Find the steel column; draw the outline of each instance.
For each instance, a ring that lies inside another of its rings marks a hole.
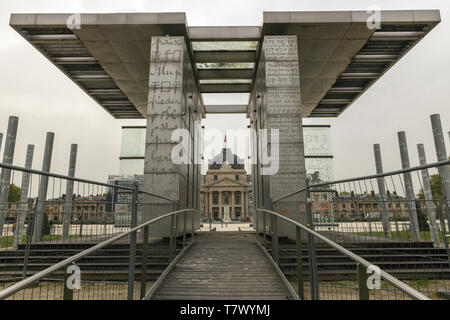
[[[143,299],[146,294],[147,271],[148,257],[148,245],[149,231],[149,227],[147,224],[144,228],[143,239],[142,257],[141,278],[140,298]]]
[[[429,173],[427,169],[423,169],[421,172],[422,183],[425,201],[429,222],[432,241],[437,244],[440,244],[439,237],[439,232],[436,221],[436,217],[435,213],[436,211],[436,207],[433,198],[431,186]],[[417,147],[420,165],[426,165],[426,157],[424,148],[424,144],[418,144]]]
[[[303,254],[302,249],[301,228],[297,226],[296,229],[296,238],[297,260],[297,279],[298,295],[299,299],[304,299],[304,289],[303,268]]]
[[[310,233],[308,233],[308,243],[309,265],[309,272],[311,295],[311,300],[319,300],[318,279],[316,259],[315,250],[314,236]],[[310,192],[308,179],[306,179],[306,210],[308,222],[308,225],[310,229],[314,230],[312,214]]]
[[[183,232],[182,247],[184,248],[186,246],[187,226],[187,212],[184,212],[183,215]]]
[[[130,234],[130,247],[129,262],[128,285],[128,300],[134,300],[134,289],[135,275],[136,253],[136,242],[137,234],[138,233],[134,232]],[[131,230],[137,226],[137,213],[139,186],[136,181],[134,184],[134,189],[132,198],[131,209]]]
[[[10,116],[8,122],[7,135],[6,135],[4,151],[3,160],[4,164],[12,165],[14,156],[15,146],[17,134],[17,130],[19,118],[14,116]],[[0,242],[2,241],[2,237],[7,208],[7,204],[9,192],[11,173],[11,169],[2,169],[1,181],[0,190]]]
[[[49,177],[42,175],[40,178],[40,182],[38,194],[38,198],[39,200],[37,204],[35,219],[34,228],[33,241],[36,242],[41,241],[42,239],[44,212],[46,201]],[[54,133],[48,132],[46,136],[44,155],[42,167],[42,171],[46,172],[50,172],[51,162],[53,147],[54,137]]]
[[[278,223],[278,219],[276,216],[272,215],[271,214],[272,228],[272,256],[274,260],[278,265],[279,262],[279,236]]]
[[[413,241],[420,241],[420,232],[418,222],[416,206],[415,201],[415,197],[412,180],[411,174],[412,173],[408,172],[403,173],[404,181],[405,193],[407,200],[407,205],[409,210],[410,218],[410,229]],[[406,139],[406,135],[404,131],[400,131],[402,132],[398,132],[398,138],[401,158],[402,168],[405,169],[409,169],[410,166],[407,143]]]
[[[380,196],[380,205],[382,220],[383,229],[386,237],[388,238],[392,238],[391,227],[390,228],[389,216],[388,211],[386,205],[387,200],[385,188],[385,182],[383,177],[379,177],[381,178],[377,178],[377,182],[379,190]],[[376,174],[382,174],[383,170],[381,154],[380,145],[378,144],[373,144],[375,158],[376,168]],[[369,222],[370,224],[370,219]]]
[[[173,214],[170,218],[170,233],[169,238],[170,236],[169,245],[169,262],[171,262],[174,258],[174,242],[175,234],[174,236],[175,230],[175,217]]]
[[[73,195],[74,181],[68,180],[67,182],[64,208],[63,223],[63,238],[65,239],[69,238],[70,232],[70,225],[72,216],[72,205]],[[73,177],[75,176],[75,172],[77,153],[77,144],[71,144],[70,156],[68,174],[68,176]]]
[[[369,300],[369,290],[367,284],[368,275],[367,274],[367,268],[361,264],[357,264],[357,272],[358,288],[359,300]]]
[[[437,158],[438,162],[448,160],[447,155],[442,127],[440,116],[439,114],[434,114],[430,116],[431,120],[433,135],[434,139]],[[445,209],[449,216],[450,214],[450,166],[439,166],[438,169],[441,180],[442,187],[444,195],[445,203]]]
[[[17,224],[16,233],[14,236],[14,240],[13,245],[16,249],[20,243],[21,244],[24,233],[24,227],[26,214],[32,208],[28,208],[28,194],[30,183],[31,174],[27,172],[23,172],[22,175],[21,191],[19,209],[17,220]],[[25,164],[25,168],[30,169],[32,166],[34,151],[34,145],[28,145],[27,150]],[[29,215],[28,228],[32,227],[31,226],[31,216]]]
[[[63,287],[64,285],[63,296],[63,300],[73,300],[73,289],[69,288],[68,285],[68,280],[70,276],[68,268],[69,269],[71,265],[68,265],[64,270],[64,276],[63,280],[64,282]]]

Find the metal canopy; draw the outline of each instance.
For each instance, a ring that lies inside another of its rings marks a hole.
[[[240,93],[251,92],[259,57],[259,48],[265,35],[298,35],[302,109],[303,117],[335,117],[339,115],[441,21],[438,10],[419,10],[415,11],[381,11],[381,29],[367,29],[368,14],[363,11],[315,12],[264,12],[263,27],[187,27],[185,13],[80,14],[81,28],[71,30],[66,26],[70,14],[12,14],[10,24],[16,30],[115,118],[125,119],[146,117],[148,87],[150,40],[152,36],[184,36],[187,42],[200,93]],[[229,113],[244,112],[242,105],[232,106],[209,106],[202,111]]]

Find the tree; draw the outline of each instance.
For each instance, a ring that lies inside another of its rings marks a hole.
[[[430,178],[431,183],[432,195],[433,199],[439,199],[443,196],[443,192],[441,183],[441,179],[439,174],[432,174]],[[424,200],[425,198],[423,189],[420,189],[418,196],[419,199]]]
[[[8,202],[11,203],[19,202],[20,200],[21,188],[13,184],[10,184],[8,196]]]

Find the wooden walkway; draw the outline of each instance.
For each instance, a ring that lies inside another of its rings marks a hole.
[[[258,246],[255,233],[229,232],[210,232],[197,234],[193,245],[180,260],[151,298],[155,300],[183,300],[212,300],[216,299],[225,300],[231,299],[236,300],[244,299],[255,300],[285,300],[291,298],[289,291],[282,281],[279,275],[269,260]]]

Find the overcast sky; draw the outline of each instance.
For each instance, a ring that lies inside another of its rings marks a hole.
[[[442,21],[434,30],[337,119],[305,119],[304,124],[331,124],[334,159],[335,177],[340,178],[375,173],[372,144],[381,143],[385,171],[401,168],[396,131],[406,130],[412,166],[418,164],[416,144],[424,142],[428,161],[436,161],[429,115],[439,112],[445,132],[450,131],[450,26],[447,20],[450,15],[450,4],[448,0],[367,1],[363,0],[341,1],[312,0],[308,1],[229,0],[225,1],[199,0],[174,1],[116,0],[1,0],[0,5],[0,98],[0,132],[6,133],[8,116],[13,115],[20,117],[14,164],[23,166],[27,144],[36,144],[34,167],[40,170],[46,131],[55,131],[55,142],[51,172],[67,174],[70,143],[79,143],[77,176],[102,181],[106,180],[107,175],[118,173],[121,130],[121,125],[145,125],[145,121],[116,121],[9,26],[10,14],[16,12],[38,13],[53,12],[61,13],[94,12],[187,12],[188,26],[227,25],[261,25],[263,11],[359,10],[365,10],[374,4],[384,10],[409,9],[440,9]],[[245,128],[247,121],[244,116],[222,116],[209,116],[204,123],[208,128]],[[247,103],[238,97],[231,101],[220,99],[206,99],[204,103]],[[447,135],[446,140],[448,152],[450,145]]]

